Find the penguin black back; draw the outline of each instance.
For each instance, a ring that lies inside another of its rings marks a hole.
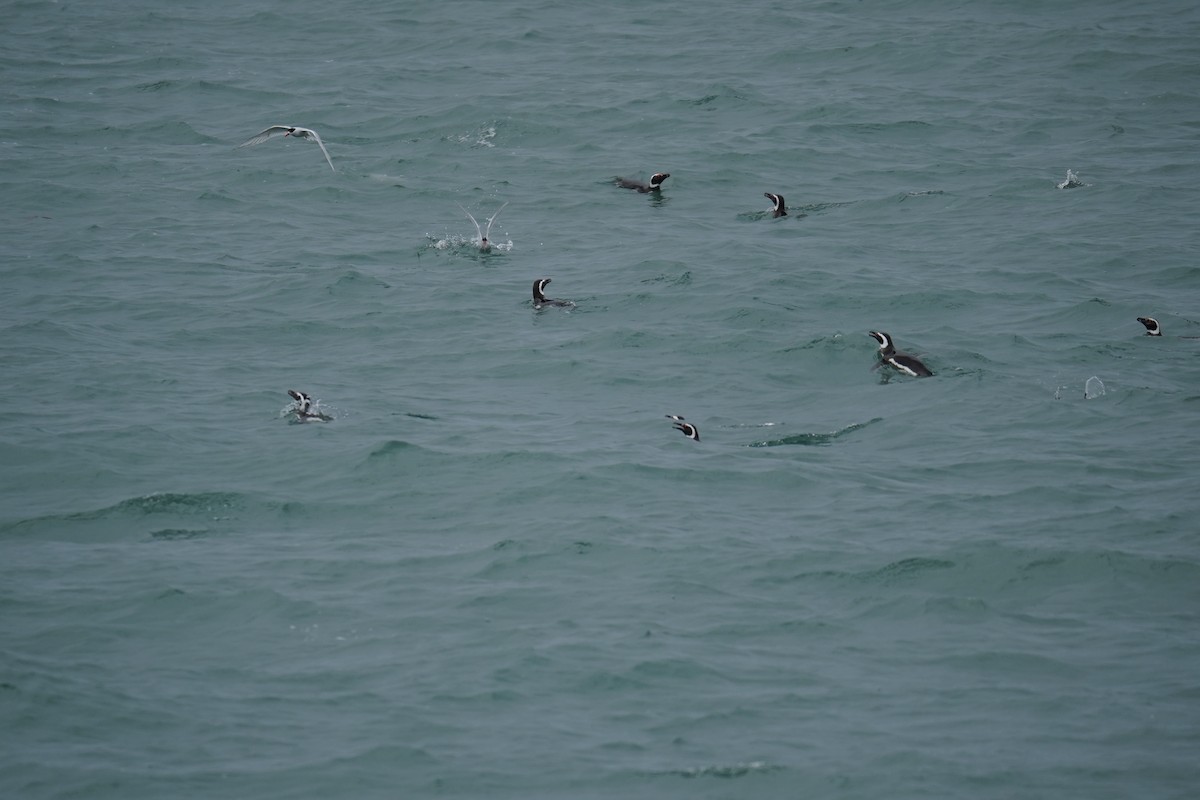
[[[915,356],[896,350],[889,334],[877,331],[870,331],[869,335],[879,343],[880,364],[885,364],[904,374],[914,377],[929,377],[933,375],[932,371]]]
[[[532,287],[532,296],[534,308],[541,308],[547,306],[553,306],[567,308],[572,307],[576,304],[569,300],[547,298],[544,293],[544,289],[553,279],[545,277],[534,280]]]
[[[663,182],[670,177],[670,173],[656,173],[650,177],[648,184],[638,180],[618,177],[615,182],[619,187],[635,190],[640,193],[658,192],[661,188]]]

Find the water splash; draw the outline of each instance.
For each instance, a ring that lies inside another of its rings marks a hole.
[[[1092,376],[1085,382],[1084,395],[1084,399],[1094,399],[1105,395],[1105,388],[1103,382],[1096,376]]]
[[[286,418],[289,424],[304,424],[314,422],[325,422],[332,421],[336,416],[332,409],[323,407],[320,400],[316,399],[312,401],[307,414],[301,415],[302,406],[296,400],[279,410],[277,417]]]
[[[495,122],[482,126],[472,131],[458,135],[454,139],[461,144],[465,144],[471,147],[482,147],[495,148],[494,140],[497,134],[497,127]]]
[[[427,243],[424,249],[458,252],[463,251],[486,255],[486,251],[481,251],[478,239],[468,236],[452,235],[440,238],[430,233],[426,233]],[[506,241],[490,241],[490,252],[511,252],[514,247],[514,242],[510,239]]]
[[[1056,185],[1058,189],[1070,189],[1090,185],[1082,183],[1076,174],[1072,170],[1068,169],[1066,178],[1061,182]]]

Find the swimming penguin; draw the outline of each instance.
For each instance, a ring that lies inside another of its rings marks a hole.
[[[765,191],[764,196],[772,201],[774,205],[772,216],[776,218],[787,216],[787,211],[785,205],[785,198],[781,195],[775,194]]]
[[[533,302],[534,309],[539,309],[546,306],[553,306],[566,308],[570,308],[575,306],[573,301],[561,299],[551,299],[544,296],[544,288],[553,280],[550,278],[539,278],[533,282],[532,288]]]
[[[868,335],[875,339],[879,344],[880,365],[886,364],[907,375],[915,377],[926,377],[934,375],[918,358],[910,354],[898,351],[894,347],[891,337],[886,333],[871,330]]]
[[[1162,337],[1163,335],[1160,325],[1156,319],[1149,317],[1139,317],[1136,319],[1146,327],[1146,335],[1158,337]],[[1187,340],[1196,340],[1200,338],[1196,336],[1179,336],[1175,338]]]
[[[312,410],[313,406],[311,398],[305,393],[294,390],[288,390],[288,394],[292,397],[296,404],[293,410],[296,416],[297,421],[302,422],[318,421],[325,422],[332,420],[331,416],[318,412]]]
[[[459,203],[459,207],[473,223],[476,228],[479,239],[477,243],[481,251],[488,251],[492,248],[489,240],[490,230],[494,221],[502,210],[509,203],[506,201],[493,215],[486,220],[487,224],[485,228],[482,228],[473,216]]]
[[[674,421],[673,425],[674,429],[681,431],[687,437],[695,441],[700,441],[698,430],[696,426],[686,422],[682,416],[667,413],[666,417]]]
[[[661,188],[663,182],[670,177],[670,173],[656,173],[650,177],[648,184],[638,180],[619,177],[615,179],[616,184],[622,188],[633,189],[640,193],[658,192]]]

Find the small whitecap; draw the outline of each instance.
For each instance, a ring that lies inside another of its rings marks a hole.
[[[459,135],[453,138],[458,142],[474,147],[483,147],[494,148],[495,145],[493,141],[497,134],[497,129],[495,124],[493,123]]]
[[[1085,399],[1093,399],[1105,395],[1105,387],[1102,381],[1096,376],[1092,376],[1085,382],[1084,395]]]

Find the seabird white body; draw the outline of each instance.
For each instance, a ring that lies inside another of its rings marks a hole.
[[[490,250],[491,246],[489,239],[491,226],[499,214],[508,203],[506,200],[493,215],[486,220],[487,223],[486,228],[482,228],[473,216],[459,203],[459,207],[467,217],[471,220],[475,227],[479,238],[478,245],[482,251]]]
[[[321,138],[314,130],[295,126],[276,125],[268,128],[244,142],[238,147],[245,147],[259,144],[279,135],[312,141],[318,144],[331,169],[335,170],[328,152]]]

